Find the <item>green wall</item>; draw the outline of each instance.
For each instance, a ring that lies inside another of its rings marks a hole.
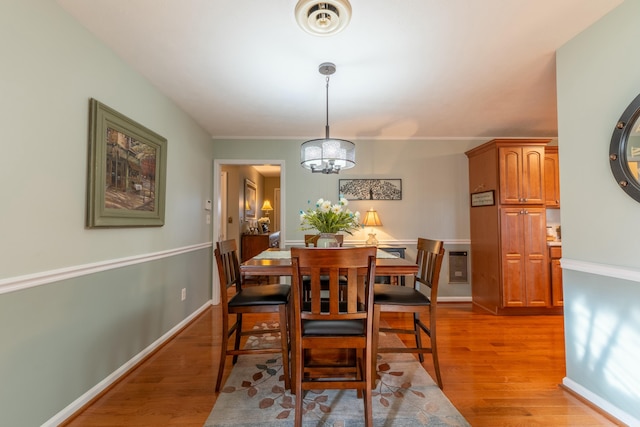
[[[2,118],[0,169],[1,219],[0,232],[0,425],[37,426],[51,419],[203,307],[211,299],[211,225],[207,225],[202,202],[212,198],[212,166],[213,152],[209,136],[188,116],[75,21],[52,0],[3,0],[0,4],[0,51],[2,55],[0,86],[0,114]],[[164,227],[120,229],[86,229],[84,225],[86,197],[88,113],[89,99],[93,97],[168,139],[166,217]],[[182,287],[188,292],[185,302],[180,299]]]
[[[636,54],[640,31],[640,0],[626,0],[623,4],[561,48],[557,54],[557,74],[563,253],[562,263],[565,294],[565,325],[567,370],[566,385],[630,425],[640,425],[640,366],[636,361],[640,348],[640,237],[638,224],[640,205],[618,187],[610,170],[608,151],[614,127],[627,106],[640,92],[640,57]]]

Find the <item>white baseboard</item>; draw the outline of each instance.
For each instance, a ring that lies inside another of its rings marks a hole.
[[[442,303],[463,302],[467,303],[465,302],[471,303],[472,301],[472,297],[470,296],[440,296],[436,299],[438,303]]]
[[[565,377],[562,382],[565,387],[580,396],[616,419],[630,426],[640,426],[640,420],[632,416],[584,387],[569,378]]]
[[[59,425],[68,418],[73,415],[84,406],[127,373],[146,357],[157,349],[201,313],[211,305],[211,301],[209,301],[162,336],[115,371],[97,384],[47,421],[41,427],[54,427]]]

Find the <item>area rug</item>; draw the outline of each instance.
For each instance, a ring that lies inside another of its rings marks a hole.
[[[239,356],[237,364],[233,368],[204,427],[240,427],[247,426],[276,427],[293,426],[295,406],[295,397],[284,389],[282,363],[280,355]],[[413,355],[409,354],[384,354],[378,361],[378,374],[380,378],[373,393],[373,405],[374,427],[450,426],[470,426],[445,396]],[[321,392],[309,391],[304,398],[303,426],[308,427],[349,427],[364,426],[363,403],[354,390],[326,390]],[[399,339],[394,335],[380,337],[385,346],[389,344],[398,346]]]

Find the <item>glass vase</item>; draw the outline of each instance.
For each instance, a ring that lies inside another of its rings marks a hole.
[[[334,233],[320,233],[320,235],[317,241],[316,246],[316,247],[323,248],[339,247],[339,243]]]

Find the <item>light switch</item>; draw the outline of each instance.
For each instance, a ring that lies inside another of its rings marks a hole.
[[[212,204],[211,200],[206,200],[204,205],[204,209],[207,211],[211,211],[212,209]]]

